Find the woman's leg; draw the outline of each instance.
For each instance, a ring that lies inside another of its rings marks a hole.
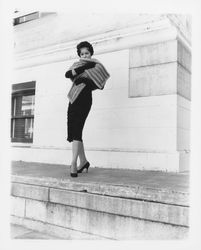
[[[83,142],[80,143],[80,147],[79,154],[80,164],[78,168],[80,169],[87,161],[85,153],[84,146]]]
[[[77,171],[77,159],[79,155],[81,146],[80,147],[81,141],[73,140],[72,147],[72,156],[71,171],[72,173],[76,173]]]

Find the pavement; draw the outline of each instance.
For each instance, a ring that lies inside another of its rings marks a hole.
[[[39,239],[49,240],[47,239],[54,240],[59,239],[60,241],[60,238],[50,235],[36,231],[29,229],[25,227],[14,224],[11,224],[10,227],[10,235],[11,239],[36,239],[41,240]]]
[[[168,172],[156,171],[139,170],[117,169],[108,169],[102,168],[90,167],[88,173],[84,172],[80,174],[75,178],[70,177],[70,166],[65,165],[51,164],[31,162],[13,161],[11,173],[15,176],[20,176],[37,178],[55,178],[58,180],[77,183],[86,184],[91,184],[95,183],[97,184],[112,185],[130,187],[138,185],[142,187],[147,187],[157,189],[161,189],[172,190],[178,192],[183,192],[188,193],[189,189],[189,172],[181,173]]]

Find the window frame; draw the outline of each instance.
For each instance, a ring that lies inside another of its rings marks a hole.
[[[10,132],[11,142],[28,143],[33,143],[33,135],[32,138],[28,138],[20,137],[22,138],[13,137],[14,130],[13,125],[16,119],[32,119],[34,124],[34,114],[32,115],[14,115],[14,100],[15,98],[20,96],[22,97],[24,96],[35,95],[35,81],[30,82],[16,84],[13,84],[12,87],[11,107],[11,123]],[[33,126],[34,129],[34,125]]]
[[[28,14],[23,14],[18,16],[13,19],[13,23],[14,27],[16,25],[18,25],[32,21],[40,18],[40,12],[38,11],[33,11],[35,12],[26,13]]]

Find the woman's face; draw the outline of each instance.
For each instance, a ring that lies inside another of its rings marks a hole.
[[[89,48],[84,47],[80,49],[80,58],[85,58],[90,59],[91,58],[91,54],[89,50],[87,49]]]

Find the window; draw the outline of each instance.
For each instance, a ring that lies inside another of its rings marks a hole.
[[[13,24],[14,26],[17,25],[32,21],[40,18],[54,14],[56,14],[56,12],[47,12],[31,11],[33,12],[20,11],[16,10],[14,13],[13,20]]]
[[[11,141],[14,142],[25,142],[29,143],[33,142],[33,138],[34,118],[35,94],[35,82],[25,82],[27,83],[14,84],[12,87],[12,97],[11,124]]]
[[[13,25],[17,25],[23,23],[33,20],[38,19],[40,17],[39,12],[32,12],[34,13],[30,13],[19,16],[15,18],[14,17],[13,24]]]

